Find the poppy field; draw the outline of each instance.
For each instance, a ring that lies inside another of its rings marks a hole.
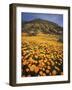
[[[22,64],[21,70],[22,68],[21,72],[22,70],[22,77],[26,77],[37,76],[52,76],[59,75],[63,75],[63,43],[58,41],[59,36],[58,35],[44,34],[40,34],[36,36],[29,36],[24,33],[22,33],[22,39],[21,50],[22,56],[21,60]]]

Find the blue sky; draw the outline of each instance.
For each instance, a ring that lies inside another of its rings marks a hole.
[[[36,19],[41,19],[50,21],[56,23],[60,26],[63,26],[63,15],[61,14],[50,14],[38,13],[28,13],[22,12],[22,21],[30,21]]]

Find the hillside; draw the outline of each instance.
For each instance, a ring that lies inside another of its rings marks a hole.
[[[28,22],[22,22],[22,32],[24,32],[30,35],[36,35],[41,32],[41,33],[48,34],[55,34],[62,35],[63,31],[63,28],[58,25],[58,24],[45,20],[40,19],[36,19]]]
[[[62,36],[63,31],[62,27],[59,26],[55,23],[49,21],[38,19],[33,20],[28,22],[23,22],[22,25],[21,43],[21,53],[22,57],[21,59],[22,65],[21,72],[22,70],[21,76],[24,77],[34,77],[39,76],[37,77],[42,76],[52,76],[63,75],[64,71],[63,73],[63,34]]]

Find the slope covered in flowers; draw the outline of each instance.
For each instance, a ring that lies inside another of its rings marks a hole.
[[[22,56],[21,63],[22,61],[22,68],[21,66],[22,72],[22,77],[26,77],[37,76],[52,76],[59,75],[63,75],[63,43],[59,41],[57,40],[59,40],[59,36],[58,35],[46,34],[39,34],[35,36],[31,36],[27,35],[24,33],[22,33],[22,40],[21,44],[22,42],[21,46],[22,44],[21,48]]]

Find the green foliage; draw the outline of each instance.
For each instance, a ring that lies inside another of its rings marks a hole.
[[[59,35],[59,42],[63,42],[63,35]]]

